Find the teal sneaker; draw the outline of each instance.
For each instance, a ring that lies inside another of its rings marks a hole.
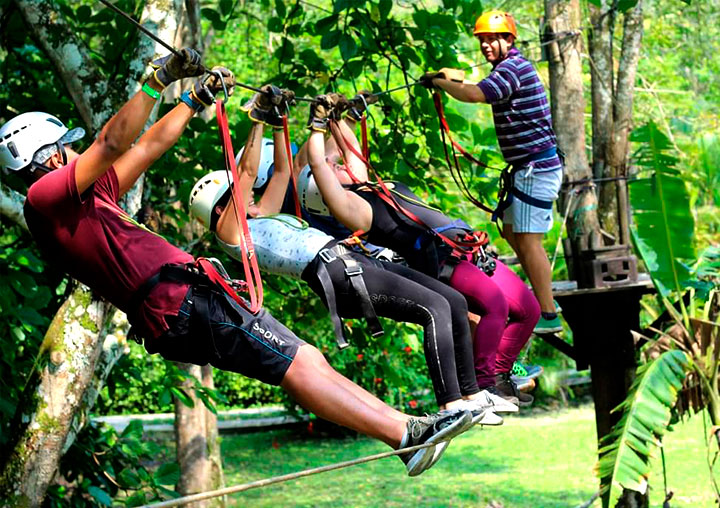
[[[534,333],[540,334],[544,334],[560,332],[563,330],[561,321],[558,316],[550,320],[546,319],[541,316],[539,320],[534,329]]]
[[[535,379],[542,374],[544,370],[542,366],[536,365],[524,364],[518,361],[515,361],[511,370],[511,376],[514,378],[523,378]]]

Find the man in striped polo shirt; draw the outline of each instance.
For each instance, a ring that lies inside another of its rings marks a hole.
[[[421,79],[421,83],[442,89],[460,101],[489,103],[492,107],[495,127],[502,154],[511,168],[507,183],[507,198],[499,204],[496,213],[503,220],[503,234],[516,253],[531,283],[542,310],[542,316],[534,331],[541,333],[562,331],[561,325],[552,296],[552,273],[550,264],[542,243],[544,234],[551,229],[553,221],[552,204],[557,197],[562,181],[562,165],[557,153],[556,138],[552,128],[550,111],[545,90],[531,63],[513,45],[518,32],[513,18],[508,12],[490,11],[480,16],[476,22],[474,34],[479,40],[484,57],[494,67],[489,76],[477,84],[457,82],[445,79],[445,73],[428,73]]]

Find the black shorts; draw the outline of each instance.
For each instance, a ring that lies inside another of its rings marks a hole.
[[[279,385],[293,360],[299,347],[305,343],[263,309],[255,315],[240,306],[225,294],[214,291],[198,291],[191,286],[177,315],[165,317],[171,328],[157,339],[144,342],[149,353],[160,353],[167,360],[201,365],[210,364],[220,369],[239,373],[269,384]],[[208,330],[207,323],[200,314],[198,302],[201,298],[206,299],[212,333]]]

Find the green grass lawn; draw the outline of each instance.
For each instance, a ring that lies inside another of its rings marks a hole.
[[[485,507],[493,501],[505,507],[575,507],[589,500],[596,489],[593,467],[595,462],[595,434],[594,415],[591,405],[579,408],[508,418],[502,427],[473,430],[454,440],[441,461],[431,470],[416,478],[406,477],[402,462],[394,457],[234,495],[229,501],[234,506],[271,507],[292,506],[343,507],[347,506],[378,507],[394,506]],[[356,458],[388,450],[384,445],[366,438],[329,439],[310,435],[306,431],[280,430],[269,432],[223,436],[222,445],[226,482],[228,486]],[[671,506],[713,507],[704,447],[702,443],[703,427],[701,417],[697,416],[688,422],[678,425],[665,441],[669,488],[676,493]],[[661,465],[658,454],[651,480],[651,506],[661,506],[663,498]]]

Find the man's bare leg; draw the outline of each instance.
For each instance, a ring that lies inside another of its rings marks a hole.
[[[332,369],[318,350],[307,344],[300,347],[281,384],[284,389],[302,406],[320,417],[380,440],[394,448],[398,448],[406,428],[409,417],[391,408]]]
[[[540,305],[542,312],[551,313],[555,313],[555,308],[552,293],[552,272],[550,263],[546,252],[542,243],[544,237],[544,233],[518,233],[513,233],[515,243],[517,247],[516,251],[520,260],[521,264],[531,283],[535,295]]]

